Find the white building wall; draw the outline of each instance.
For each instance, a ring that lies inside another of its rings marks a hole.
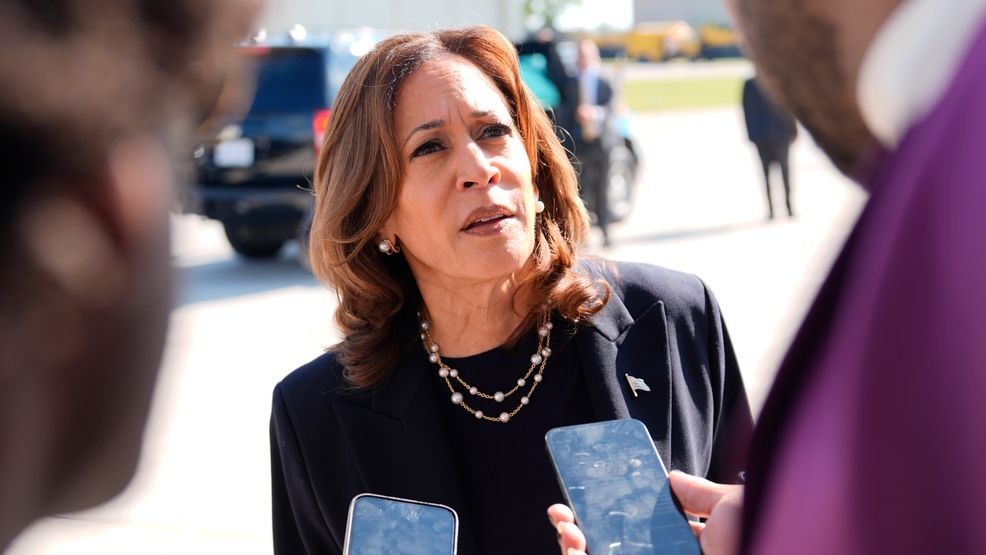
[[[261,23],[270,36],[284,35],[292,25],[301,24],[314,33],[348,28],[367,27],[399,31],[417,31],[477,24],[484,24],[495,28],[513,40],[524,37],[522,0],[295,0],[267,0],[266,8]]]
[[[684,20],[694,25],[708,23],[723,24],[730,23],[729,14],[722,0],[634,0],[634,23],[657,21],[678,20]]]

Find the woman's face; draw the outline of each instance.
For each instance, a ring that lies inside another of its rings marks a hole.
[[[395,125],[404,171],[397,207],[382,231],[384,238],[397,238],[420,286],[424,282],[460,283],[490,280],[507,276],[521,269],[533,253],[536,191],[532,183],[531,166],[519,132],[512,119],[505,99],[490,78],[464,58],[447,54],[421,66],[399,88],[395,113]]]

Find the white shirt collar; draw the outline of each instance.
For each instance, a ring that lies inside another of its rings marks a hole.
[[[861,66],[857,88],[857,98],[863,118],[871,132],[888,149],[895,149],[908,130],[931,110],[946,91],[986,15],[986,0],[906,0],[892,14],[882,27],[868,49]]]

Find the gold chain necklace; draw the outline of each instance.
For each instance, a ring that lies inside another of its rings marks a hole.
[[[420,324],[421,332],[420,337],[430,362],[438,366],[438,374],[445,382],[451,394],[450,400],[455,405],[459,406],[479,420],[502,423],[507,423],[530,402],[531,397],[543,379],[543,372],[552,353],[550,347],[550,338],[553,325],[547,318],[551,311],[546,311],[538,330],[538,346],[535,352],[530,358],[530,365],[523,377],[519,378],[513,388],[506,392],[498,391],[492,394],[483,392],[463,379],[458,370],[445,364],[441,357],[439,345],[431,338],[429,322],[419,313],[422,320]],[[492,417],[468,404],[463,394],[455,389],[455,383],[461,385],[469,395],[500,403],[530,384],[530,387],[513,410],[501,412],[498,417]]]

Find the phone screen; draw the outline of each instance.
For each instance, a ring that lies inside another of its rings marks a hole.
[[[363,493],[353,499],[350,508],[344,550],[346,555],[452,555],[456,554],[457,530],[457,514],[447,506]]]
[[[668,554],[699,555],[701,551],[688,523],[672,496],[666,470],[643,422],[627,419],[551,429],[546,436],[548,450],[564,493],[587,540],[589,551],[592,555]]]

